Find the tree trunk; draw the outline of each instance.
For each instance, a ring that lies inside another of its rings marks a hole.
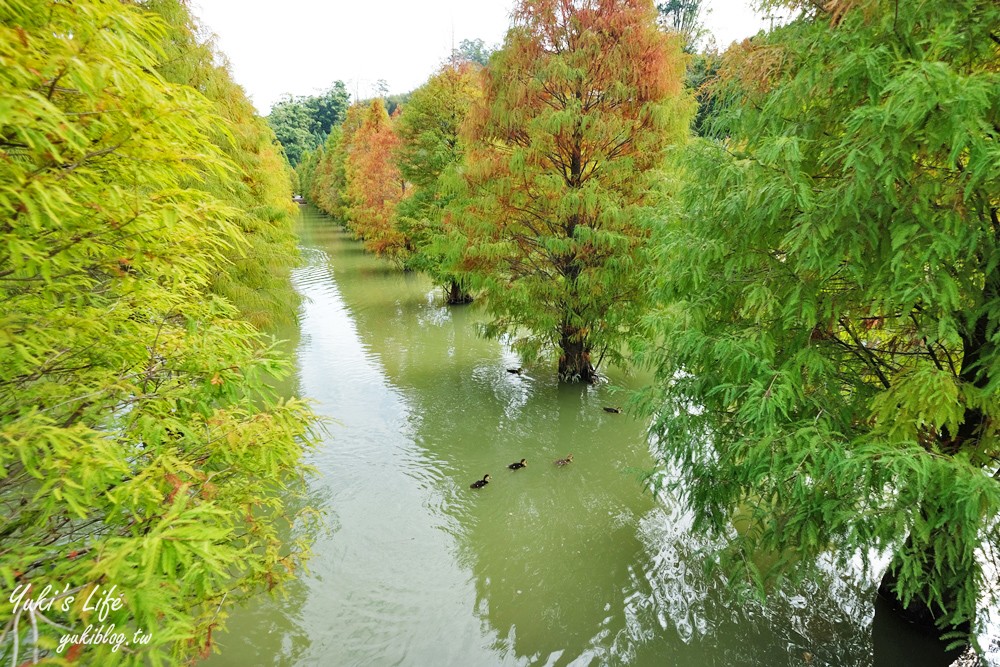
[[[597,379],[597,375],[591,363],[589,347],[584,333],[578,327],[568,324],[564,319],[560,341],[559,378],[560,382],[577,382],[594,383]],[[583,141],[582,118],[577,118],[573,133],[568,178],[566,184],[570,189],[577,190],[582,186],[583,166]],[[582,269],[581,259],[574,251],[563,256],[557,264],[569,287],[568,303],[569,309],[574,309],[580,300],[577,296],[577,281]],[[565,228],[565,239],[575,239],[575,230],[581,222],[579,214],[575,213],[568,216]],[[574,92],[578,102],[583,103],[583,87],[578,83]]]
[[[451,280],[446,290],[447,296],[447,303],[451,305],[458,305],[471,303],[473,299],[471,295],[463,289],[461,285],[455,280]]]
[[[919,563],[923,572],[931,573],[937,557],[928,545],[914,545],[911,534],[888,568],[880,583],[878,594],[898,616],[929,636],[939,636],[944,633],[957,631],[968,635],[972,620],[966,619],[957,626],[944,624],[943,619],[955,610],[959,590],[977,579],[975,572],[949,572],[950,584],[939,577],[935,584],[943,589],[942,600],[935,604],[929,589],[913,597],[906,605],[895,592],[902,559]],[[991,379],[988,362],[995,354],[990,335],[994,325],[984,313],[960,328],[962,360],[958,378],[962,383],[982,390],[989,386]],[[987,416],[979,406],[966,405],[962,421],[953,433],[946,427],[942,428],[938,443],[941,453],[954,456],[963,451],[977,447],[987,425]],[[990,303],[997,296],[1000,279],[995,272],[987,276],[982,297],[984,303]],[[958,537],[942,537],[941,533],[949,530],[947,526],[938,529],[929,541],[947,542],[954,546]],[[924,521],[932,526],[927,508],[920,508]]]
[[[559,379],[563,382],[579,382],[594,383],[598,378],[597,374],[590,361],[590,351],[586,344],[584,337],[578,329],[568,326],[563,326],[560,344],[561,354],[559,360]]]
[[[971,661],[967,663],[955,663],[965,653],[962,648],[947,650],[950,641],[942,639],[937,633],[928,634],[907,623],[890,602],[879,594],[875,599],[872,629],[873,667],[898,667],[902,665],[917,667],[954,667],[958,664],[979,665],[979,661]]]
[[[908,536],[902,548],[902,553],[898,553],[890,564],[882,578],[878,590],[878,594],[898,617],[910,624],[921,633],[930,637],[938,637],[945,633],[957,631],[967,635],[971,630],[971,623],[967,620],[957,626],[946,624],[944,620],[955,607],[958,592],[953,588],[944,592],[943,608],[937,603],[930,602],[933,598],[928,589],[917,594],[906,605],[896,592],[899,568],[905,552],[907,560],[916,560],[922,565],[925,572],[932,567],[935,556],[928,548],[913,545],[913,536]],[[973,573],[968,573],[967,577],[974,577]],[[921,548],[925,553],[918,553]]]
[[[926,602],[915,596],[908,605],[904,605],[895,592],[897,579],[894,566],[890,565],[883,576],[878,589],[878,594],[888,605],[891,611],[924,634],[931,636],[942,633],[936,622],[941,613],[939,609],[937,613]]]

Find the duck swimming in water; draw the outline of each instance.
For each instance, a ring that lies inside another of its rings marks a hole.
[[[512,470],[517,470],[526,467],[526,459],[522,459],[518,462],[513,463],[509,465],[508,464],[508,468]]]
[[[485,486],[489,483],[490,478],[490,474],[485,474],[482,480],[478,480],[471,484],[469,488],[477,489],[481,488]]]
[[[606,412],[614,414],[620,414],[623,410],[619,407],[610,407],[606,406],[602,408]]]
[[[557,460],[553,463],[557,466],[564,466],[572,462],[573,458],[573,454],[569,454],[566,458]]]

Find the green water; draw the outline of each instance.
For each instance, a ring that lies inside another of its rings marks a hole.
[[[293,276],[303,301],[298,332],[290,332],[298,369],[295,391],[313,400],[318,412],[334,420],[311,462],[319,471],[309,491],[327,513],[329,532],[315,544],[310,572],[290,587],[287,598],[258,597],[234,614],[209,665],[870,665],[873,660],[871,604],[874,584],[834,573],[794,593],[775,595],[766,607],[733,601],[718,578],[705,577],[696,551],[706,543],[668,498],[654,496],[642,487],[641,475],[655,466],[642,421],[602,410],[625,401],[620,391],[641,383],[611,372],[610,381],[597,387],[559,387],[550,367],[528,368],[523,376],[506,372],[521,362],[499,343],[476,337],[477,310],[470,307],[446,307],[425,277],[403,273],[368,255],[329,219],[305,207],[300,225],[303,265]],[[468,487],[488,472],[493,482],[479,491]],[[572,452],[575,461],[561,469],[552,462]],[[528,468],[511,472],[506,465],[525,457]]]

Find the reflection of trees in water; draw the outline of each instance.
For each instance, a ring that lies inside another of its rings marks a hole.
[[[626,610],[628,644],[654,640],[656,626],[677,634],[689,647],[696,664],[741,665],[807,664],[868,667],[873,664],[877,667],[941,667],[951,664],[958,654],[945,652],[942,643],[919,634],[895,619],[877,615],[873,623],[871,607],[884,558],[872,555],[873,565],[866,576],[860,556],[845,571],[829,560],[819,564],[819,570],[801,584],[770,590],[765,605],[750,596],[739,596],[718,572],[705,572],[705,556],[722,546],[693,531],[691,514],[680,511],[669,497],[661,496],[664,505],[643,517],[638,530],[646,547],[646,562],[637,565],[633,582],[635,591]]]
[[[610,417],[601,410],[603,389],[557,386],[548,367],[516,376],[505,371],[518,361],[494,341],[484,341],[475,334],[476,310],[441,307],[437,295],[428,300],[429,284],[409,276],[385,274],[377,280],[357,280],[376,259],[336,253],[331,267],[366,348],[377,357],[393,384],[406,394],[417,448],[407,453],[415,475],[438,486],[439,496],[429,495],[432,510],[446,513],[442,526],[456,537],[459,560],[474,573],[477,595],[475,606],[484,622],[501,636],[497,648],[514,656],[544,656],[569,647],[586,647],[602,629],[608,599],[620,607],[628,574],[627,557],[640,549],[633,526],[639,515],[653,505],[634,478],[622,476],[622,467],[652,464],[644,443],[644,427],[622,416]],[[494,480],[477,495],[471,495],[467,485],[489,471]],[[552,460],[574,453],[575,463],[562,470],[552,465]],[[506,465],[526,457],[529,465],[524,471],[508,471]]]
[[[245,665],[262,664],[262,656],[269,656],[270,664],[298,664],[307,653],[314,640],[307,603],[313,585],[308,576],[301,576],[287,583],[279,596],[256,593],[237,607],[226,624],[226,631],[215,635],[215,642],[221,647],[222,655],[214,655],[203,663],[207,667],[215,665]],[[336,514],[329,501],[329,491],[311,481],[308,487],[287,489],[283,498],[290,517],[297,516],[306,507],[325,509],[329,513],[323,519],[330,532],[336,532]],[[281,528],[281,540],[287,543],[300,539],[307,539],[315,553],[329,536],[326,530],[304,525],[304,521],[319,518],[310,514],[309,518],[292,525],[287,524]]]
[[[626,612],[630,620],[628,630],[630,639],[650,639],[648,628],[661,627],[676,634],[694,655],[699,655],[698,664],[733,664],[766,666],[784,664],[871,665],[870,636],[866,615],[870,599],[844,579],[828,573],[791,591],[771,591],[765,606],[752,599],[739,597],[717,572],[707,573],[704,566],[705,554],[719,547],[692,530],[692,516],[677,509],[667,497],[663,506],[643,517],[638,530],[646,547],[645,562],[638,563],[633,582],[635,593]]]
[[[497,499],[496,506],[479,514],[479,521],[468,534],[463,550],[472,555],[482,616],[512,645],[517,655],[539,660],[561,653],[569,660],[588,652],[592,645],[602,646],[621,618],[616,613],[625,603],[631,560],[643,550],[634,529],[639,517],[653,507],[652,500],[623,469],[651,463],[645,450],[642,426],[629,421],[604,418],[597,391],[576,387],[548,387],[531,395],[521,410],[521,422],[532,425],[534,439],[540,441],[539,452],[525,451],[529,468],[508,474],[513,493]],[[553,460],[573,452],[575,461],[564,468],[554,467]]]

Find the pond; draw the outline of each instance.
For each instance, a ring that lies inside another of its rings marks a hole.
[[[286,598],[261,595],[234,613],[209,665],[854,665],[943,664],[934,644],[918,647],[924,662],[898,654],[915,641],[899,628],[880,629],[873,641],[872,610],[875,582],[833,571],[797,590],[773,595],[766,606],[734,599],[719,575],[706,575],[699,552],[706,539],[692,532],[690,518],[667,497],[651,494],[642,480],[656,465],[643,422],[602,408],[620,406],[643,379],[610,372],[609,381],[596,387],[558,386],[550,366],[527,367],[521,375],[507,371],[522,364],[510,350],[476,335],[482,315],[472,306],[448,307],[425,276],[402,272],[369,254],[331,219],[305,206],[299,223],[303,262],[292,278],[303,299],[297,331],[281,333],[295,349],[297,371],[293,391],[313,401],[318,412],[331,419],[325,439],[309,458],[318,473],[311,481],[310,495],[324,508],[329,529],[316,542],[309,572],[289,587]],[[489,472],[492,481],[483,489],[470,489],[470,484]],[[528,466],[514,472],[506,466],[524,457]],[[552,462],[571,454],[573,462],[560,468]]]

